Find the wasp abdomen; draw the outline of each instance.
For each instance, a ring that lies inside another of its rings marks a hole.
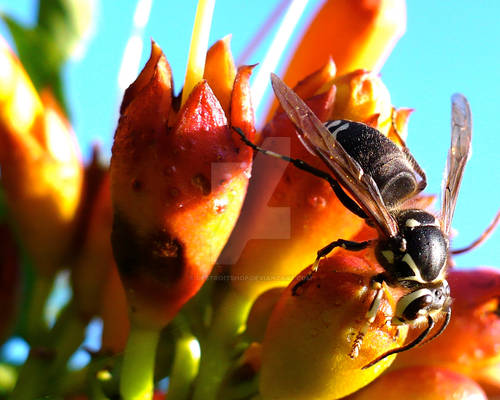
[[[325,123],[328,129],[349,155],[359,163],[364,172],[373,178],[379,189],[385,204],[390,209],[410,197],[416,192],[418,185],[414,170],[406,156],[396,145],[377,130],[364,124],[345,120],[336,120]]]

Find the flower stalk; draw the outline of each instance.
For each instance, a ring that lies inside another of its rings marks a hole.
[[[160,330],[155,328],[145,328],[132,324],[124,355],[123,364],[121,372],[120,387],[120,392],[124,400],[152,400],[153,386],[154,368],[156,352]]]
[[[233,353],[235,340],[244,327],[246,316],[251,306],[251,302],[244,296],[232,289],[228,288],[225,292],[225,296],[215,311],[214,319],[209,328],[207,339],[201,341],[200,344],[202,354],[198,376],[195,383],[195,387],[193,396],[193,400],[215,400],[221,384],[235,356]]]
[[[170,376],[168,392],[169,400],[189,400],[192,389],[193,382],[197,375],[199,366],[200,356],[200,352],[199,345],[195,337],[188,332],[182,332],[177,339],[175,346],[175,357]]]

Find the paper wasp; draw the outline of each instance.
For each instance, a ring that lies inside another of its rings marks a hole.
[[[402,150],[377,130],[362,123],[344,120],[330,121],[323,124],[304,102],[273,73],[271,79],[274,92],[287,116],[294,125],[300,140],[307,150],[321,159],[332,174],[324,172],[302,161],[260,148],[248,140],[240,129],[235,128],[244,142],[255,150],[289,161],[296,167],[328,181],[337,196],[345,207],[377,229],[379,236],[376,240],[357,242],[339,239],[319,250],[310,274],[293,288],[294,295],[304,285],[318,267],[320,259],[337,247],[352,251],[359,251],[373,245],[377,259],[386,272],[374,278],[375,297],[366,317],[368,325],[373,322],[378,310],[383,292],[381,282],[406,288],[409,292],[399,299],[392,324],[397,325],[418,323],[426,320],[427,326],[415,339],[408,344],[384,353],[363,368],[368,368],[387,356],[413,348],[426,339],[430,340],[444,331],[451,317],[451,301],[449,285],[445,279],[449,252],[449,234],[463,172],[470,153],[472,130],[470,107],[466,98],[460,94],[452,95],[452,118],[451,145],[448,155],[446,173],[443,183],[441,212],[439,218],[421,209],[405,209],[403,203],[420,193],[426,186],[425,174],[403,143]],[[363,327],[353,343],[351,355],[354,359],[358,352],[367,326]],[[445,313],[444,322],[433,337],[427,338],[435,325],[436,316]]]

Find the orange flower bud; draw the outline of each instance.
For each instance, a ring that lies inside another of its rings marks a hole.
[[[71,272],[71,278],[75,304],[82,319],[88,321],[94,316],[98,315],[108,274],[114,263],[113,255],[109,238],[111,233],[112,219],[112,213],[110,189],[110,178],[107,170],[100,166],[95,155],[92,164],[86,168],[85,181],[82,205],[79,217],[79,231],[80,237],[76,237],[81,247],[77,252]]]
[[[2,172],[2,184],[5,190],[8,205],[23,238],[23,242],[41,273],[51,276],[60,267],[71,238],[75,214],[79,203],[83,171],[75,136],[62,112],[48,92],[43,94],[41,101],[18,60],[4,42],[0,39],[0,64],[2,68],[0,73],[0,161]]]
[[[401,141],[399,139],[406,141],[407,135],[408,134],[407,127],[409,118],[411,114],[414,110],[409,108],[403,108],[396,110],[394,108],[392,118],[393,123],[390,128],[387,136],[397,144]]]
[[[118,354],[123,353],[129,335],[130,327],[125,292],[116,265],[113,263],[112,267],[108,269],[108,275],[105,279],[105,284],[102,295],[102,299],[100,313],[103,323],[102,341],[101,350],[103,353],[109,352],[113,354]]]
[[[251,152],[237,139],[230,126],[235,123],[253,137],[253,113],[251,108],[248,82],[251,68],[240,68],[234,80],[230,100],[230,114],[226,115],[218,99],[206,81],[202,81],[195,87],[178,113],[172,119],[172,85],[170,68],[160,48],[153,42],[151,57],[137,80],[126,93],[124,99],[127,105],[123,107],[115,138],[111,163],[112,196],[115,216],[112,237],[113,250],[126,291],[133,321],[145,326],[160,327],[168,323],[187,300],[197,292],[209,274],[237,219],[246,190],[251,162]],[[218,90],[225,92],[220,78]],[[210,58],[207,62],[216,64],[220,61]],[[222,59],[227,60],[227,54],[222,51]]]
[[[450,399],[457,400],[468,400],[472,399],[477,400],[487,399],[486,395],[478,384],[466,376],[442,368],[432,367],[412,367],[390,372],[383,376],[362,390],[347,398],[350,400],[398,400],[403,399],[436,400]]]
[[[285,288],[278,287],[269,290],[263,293],[256,299],[251,308],[247,318],[245,335],[246,334],[247,339],[253,342],[262,342],[268,322],[272,312],[282,293]]]
[[[394,315],[396,290],[384,286],[384,293],[374,321],[368,326],[358,356],[354,357],[352,353],[353,344],[362,326],[366,326],[366,314],[370,307],[375,292],[371,287],[371,279],[382,268],[344,251],[322,261],[318,270],[304,286],[298,296],[292,296],[292,287],[310,271],[308,267],[284,291],[269,320],[263,344],[260,388],[263,398],[284,399],[338,399],[355,391],[372,381],[390,365],[395,356],[389,356],[368,369],[361,369],[381,354],[402,344],[405,340],[407,327],[403,326],[399,329],[386,323]]]
[[[479,383],[489,398],[494,398],[500,396],[500,361],[497,364],[476,370],[474,374],[474,380]]]
[[[43,106],[39,97],[31,81],[17,57],[8,46],[4,39],[0,36],[0,63],[1,67],[0,74],[0,102],[2,106],[0,109],[0,117],[2,128],[2,136],[7,136],[3,140],[18,140],[26,142],[26,146],[30,145],[30,141],[36,139],[41,140],[42,130],[41,128],[43,111]],[[2,145],[2,153],[6,152],[6,148]],[[2,154],[2,158],[6,156]]]
[[[336,77],[333,82],[337,86],[337,91],[335,101],[335,105],[329,119],[346,119],[365,123],[378,129],[386,135],[392,124],[392,115],[393,109],[389,92],[378,75],[371,72],[363,70],[357,70],[348,74]]]
[[[326,181],[289,165],[283,161],[257,154],[252,173],[253,175],[246,202],[236,229],[224,253],[223,262],[230,261],[234,264],[230,273],[237,278],[232,281],[237,289],[253,299],[267,289],[288,284],[303,268],[314,260],[319,249],[338,238],[349,239],[359,231],[364,224],[362,219],[354,215],[342,205]],[[345,118],[372,123],[375,127],[389,131],[393,109],[388,91],[377,75],[361,70],[333,79],[334,67],[330,62],[322,68],[300,82],[294,90],[309,95],[314,95],[306,102],[322,121]],[[292,124],[284,113],[278,113],[264,128],[262,134],[264,146],[291,157],[301,159],[319,169],[328,170],[321,160],[308,152],[299,140]],[[278,148],[278,144],[283,142],[290,147]],[[399,123],[404,128],[404,120]]]
[[[218,41],[208,50],[206,58],[204,73],[204,77],[220,103],[227,116],[229,114],[231,95],[236,74],[236,70],[230,49],[230,36],[226,36],[226,37]]]
[[[401,354],[394,364],[394,368],[420,365],[444,367],[467,375],[475,379],[476,374],[480,375],[485,368],[500,363],[500,319],[498,315],[500,288],[500,272],[496,269],[481,268],[472,270],[451,270],[447,279],[449,283],[453,300],[452,311],[452,317],[449,325],[442,335],[426,345]]]
[[[304,75],[317,69],[332,56],[340,75],[360,68],[374,70],[379,69],[394,46],[406,29],[406,8],[404,0],[327,0],[324,4],[305,32],[287,68],[284,81],[293,85]]]
[[[294,87],[294,91],[302,98],[308,98],[327,90],[330,86],[336,74],[336,66],[333,60],[330,58],[324,66],[318,70],[312,73],[305,78],[301,81]]]

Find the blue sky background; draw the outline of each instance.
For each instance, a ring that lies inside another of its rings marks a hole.
[[[421,0],[407,2],[408,18],[407,31],[394,50],[381,72],[384,81],[391,93],[393,102],[397,107],[410,107],[416,110],[410,121],[408,144],[415,157],[427,172],[429,182],[428,193],[438,193],[449,143],[450,127],[450,95],[457,91],[464,93],[471,103],[474,125],[473,154],[466,171],[453,225],[460,233],[454,241],[454,247],[463,247],[475,239],[490,222],[500,205],[499,129],[500,53],[498,42],[500,38],[500,2],[489,0],[474,2],[466,0],[442,1]],[[65,73],[65,82],[75,129],[79,139],[84,157],[88,158],[91,143],[98,140],[109,155],[120,99],[117,81],[118,72],[126,43],[133,30],[133,17],[136,5],[136,0],[111,1],[105,0],[99,3],[95,23],[95,31],[82,60],[70,62]],[[163,49],[173,69],[176,91],[182,86],[196,4],[196,0],[155,0],[153,4],[150,18],[143,32],[145,44],[141,61],[141,67],[149,56],[149,38],[154,38]],[[218,0],[215,8],[210,43],[232,32],[232,48],[236,60],[246,44],[279,1],[263,0],[242,1]],[[480,248],[456,259],[458,266],[499,265],[500,229]],[[28,24],[36,18],[35,1],[21,0],[0,0],[0,10],[14,16]],[[310,0],[299,23],[299,31],[316,9],[320,1]],[[246,63],[262,62],[268,42],[264,44]],[[10,39],[4,26],[0,24],[0,33]]]

